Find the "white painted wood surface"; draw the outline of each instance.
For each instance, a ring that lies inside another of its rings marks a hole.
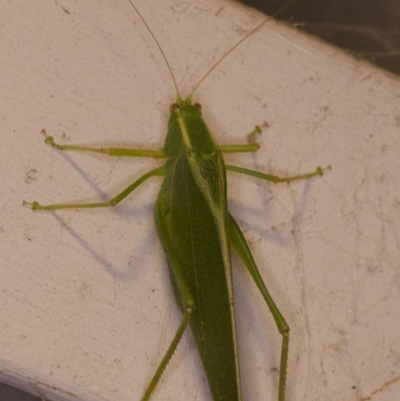
[[[21,2],[3,0],[0,45],[1,218],[0,231],[0,379],[34,391],[34,382],[53,400],[139,401],[181,318],[172,297],[165,259],[154,230],[152,208],[161,180],[151,179],[115,210],[63,211],[56,213],[34,213],[20,205],[23,199],[47,203],[107,199],[159,162],[148,160],[125,160],[82,154],[62,154],[46,146],[40,133],[43,128],[61,142],[100,146],[140,146],[157,149],[164,143],[169,104],[175,100],[174,89],[158,50],[128,3],[122,0],[77,0]],[[229,173],[229,205],[245,232],[267,284],[292,328],[287,395],[287,401],[356,400],[393,401],[400,390],[400,230],[400,79],[272,21],[229,57],[200,87],[194,99],[202,103],[204,116],[220,144],[241,143],[254,125],[266,121],[271,125],[259,138],[262,148],[256,155],[232,155],[226,158],[229,163],[284,175],[311,171],[318,165],[333,165],[329,175],[309,181],[277,186]],[[213,63],[264,17],[235,3],[224,1],[136,1],[169,58],[184,95]],[[234,257],[244,400],[275,400],[280,339],[268,311],[242,264]],[[186,335],[154,395],[154,400],[211,400],[191,334]]]

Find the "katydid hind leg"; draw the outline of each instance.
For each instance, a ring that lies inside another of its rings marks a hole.
[[[187,286],[184,281],[181,271],[181,268],[178,261],[172,244],[171,235],[166,218],[166,212],[162,197],[158,197],[154,212],[155,223],[158,235],[162,246],[167,256],[168,264],[171,271],[173,285],[180,298],[184,315],[178,329],[175,334],[173,339],[157,369],[150,383],[147,388],[141,401],[145,401],[149,400],[153,392],[165,369],[173,355],[189,323],[192,312],[194,308],[194,301]]]
[[[192,312],[192,308],[188,307],[185,312],[183,318],[175,335],[173,339],[157,369],[141,400],[142,401],[148,401],[157,385],[165,369],[173,355],[189,323],[191,314]]]
[[[281,358],[280,363],[279,388],[278,401],[285,401],[285,389],[288,357],[289,337],[289,327],[287,323],[276,305],[265,284],[252,255],[246,240],[240,228],[232,216],[229,214],[229,233],[231,242],[235,250],[247,268],[247,269],[254,280],[266,303],[272,314],[277,326],[279,332],[282,336]]]

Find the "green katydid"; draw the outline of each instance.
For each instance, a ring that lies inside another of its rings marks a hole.
[[[192,102],[194,92],[215,67],[240,44],[269,20],[267,19],[243,38],[208,71],[184,100],[181,96],[172,69],[161,47],[144,19],[132,1],[128,0],[147,28],[159,49],[169,70],[176,89],[176,101],[171,105],[167,136],[163,148],[159,150],[127,149],[123,148],[98,148],[57,144],[51,136],[46,135],[46,143],[60,151],[82,151],[102,153],[112,156],[144,157],[167,160],[164,164],[143,175],[108,202],[81,204],[55,204],[44,206],[35,201],[31,203],[23,202],[34,210],[54,210],[78,208],[91,208],[115,206],[149,178],[159,176],[164,178],[154,209],[155,224],[160,241],[166,255],[175,298],[183,313],[182,321],[170,345],[156,371],[141,400],[145,401],[149,399],[188,325],[190,324],[212,393],[213,400],[242,401],[235,324],[230,249],[231,244],[253,278],[272,314],[282,338],[278,401],[284,401],[289,340],[289,327],[267,290],[247,243],[237,223],[228,211],[226,188],[226,170],[253,176],[275,183],[307,179],[323,175],[324,169],[319,167],[313,172],[285,178],[224,164],[222,153],[254,152],[260,147],[253,138],[258,128],[249,137],[248,144],[223,146],[218,145],[203,119],[200,105]]]

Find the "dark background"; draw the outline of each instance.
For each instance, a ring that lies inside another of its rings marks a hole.
[[[342,48],[383,68],[400,75],[400,0],[299,0],[297,3],[280,13],[276,18],[295,24],[298,28],[319,37],[332,44]],[[241,0],[241,2],[271,15],[279,10],[287,4],[289,0]]]
[[[400,75],[400,0],[300,0],[295,4],[276,17],[294,24],[299,28],[309,33],[320,37],[326,41],[338,46],[355,55],[390,71]],[[40,398],[31,395],[4,384],[0,383],[0,401],[41,401]],[[289,0],[241,0],[244,4],[258,9],[270,15],[279,11]]]

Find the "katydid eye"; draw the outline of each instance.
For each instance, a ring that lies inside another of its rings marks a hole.
[[[194,106],[201,110],[202,107],[200,103],[195,103]]]
[[[170,112],[173,112],[174,110],[179,109],[179,105],[176,103],[174,103],[170,105]]]

